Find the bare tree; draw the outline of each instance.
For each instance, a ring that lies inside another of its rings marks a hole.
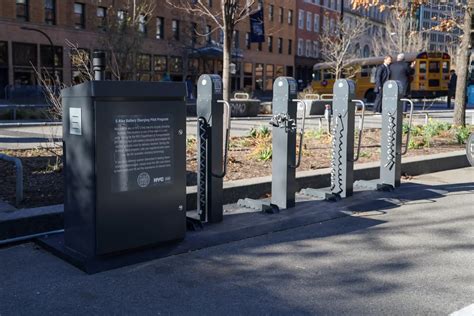
[[[395,7],[390,7],[390,11],[387,18],[384,26],[385,32],[385,36],[384,38],[380,31],[372,40],[372,45],[377,56],[382,56],[387,54],[419,52],[427,49],[428,42],[427,38],[423,38],[423,31],[419,31],[415,22],[416,18],[414,15],[410,14],[410,11],[400,5]]]
[[[364,20],[360,18],[352,19],[353,23],[351,23],[347,20],[342,22],[338,20],[335,24],[335,29],[331,30],[325,29],[320,37],[321,53],[323,60],[329,63],[329,70],[335,75],[336,79],[340,79],[343,71],[350,72],[352,60],[358,57],[353,49],[354,45],[364,34],[368,28]]]
[[[147,31],[149,20],[153,15],[156,8],[156,1],[152,0],[125,0],[119,10],[116,6],[110,6],[107,11],[109,16],[102,27],[105,32],[101,39],[103,48],[106,49],[108,54],[107,65],[115,80],[130,79],[136,79],[138,55],[140,53]]]
[[[255,0],[221,0],[220,6],[210,7],[208,6],[207,1],[199,0],[166,0],[167,4],[173,8],[185,11],[187,13],[199,17],[203,17],[211,22],[214,26],[211,32],[218,30],[221,30],[223,37],[223,96],[224,100],[229,100],[230,90],[230,66],[231,54],[234,32],[236,25],[250,15],[252,6],[255,4]]]

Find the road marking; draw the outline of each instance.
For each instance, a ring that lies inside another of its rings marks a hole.
[[[472,304],[468,306],[452,313],[451,312],[450,316],[473,316],[474,314],[474,304]]]

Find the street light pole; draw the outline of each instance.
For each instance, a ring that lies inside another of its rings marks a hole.
[[[39,29],[30,27],[21,27],[22,30],[33,31],[37,32],[41,34],[49,41],[51,52],[52,65],[53,75],[53,82],[55,85],[56,81],[56,77],[55,58],[55,52],[53,43],[49,35],[43,31]]]

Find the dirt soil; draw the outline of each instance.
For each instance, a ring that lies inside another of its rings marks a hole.
[[[64,196],[62,167],[61,160],[62,151],[59,147],[56,151],[47,149],[3,151],[3,153],[21,158],[24,169],[24,193],[25,199],[20,207],[36,207],[63,203]],[[271,136],[267,135],[261,136],[232,138],[230,145],[228,170],[225,181],[265,176],[271,175]],[[302,161],[299,171],[320,169],[329,167],[331,155],[331,137],[325,134],[309,133],[305,136]],[[429,146],[409,150],[407,156],[416,156],[453,151],[462,149],[466,146],[457,144],[452,134],[448,131],[431,139]],[[15,199],[15,171],[12,164],[4,161],[0,161],[0,200],[13,204]],[[380,159],[380,130],[367,130],[363,137],[362,146],[358,163],[376,161]],[[187,185],[196,185],[196,177],[195,173],[197,165],[196,154],[196,140],[191,138],[188,142],[187,149],[187,168],[188,172]],[[415,148],[418,141],[422,142],[420,137],[414,137]]]

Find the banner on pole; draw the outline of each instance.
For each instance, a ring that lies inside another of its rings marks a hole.
[[[250,15],[250,28],[251,26],[250,35],[250,42],[253,43],[260,43],[265,42],[264,27],[264,21],[263,8]]]

